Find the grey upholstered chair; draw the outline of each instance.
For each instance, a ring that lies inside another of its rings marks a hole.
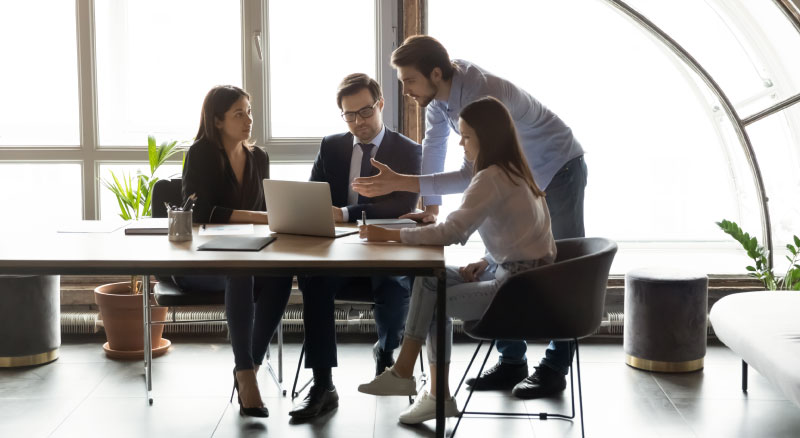
[[[479,320],[464,322],[464,330],[469,336],[481,340],[467,368],[468,372],[484,340],[492,340],[488,352],[478,372],[479,377],[492,351],[496,339],[511,340],[561,340],[574,342],[582,436],[584,431],[578,340],[594,333],[600,325],[603,313],[609,271],[617,249],[616,242],[601,238],[576,238],[557,241],[557,258],[555,263],[539,267],[513,276],[502,284],[490,305]],[[571,415],[543,413],[469,412],[467,408],[473,392],[473,386],[453,431],[454,435],[464,414],[482,415],[536,417],[540,419],[554,418],[575,419],[575,407],[574,381],[571,363],[570,368],[570,382],[572,411]],[[463,376],[456,393],[464,381]]]

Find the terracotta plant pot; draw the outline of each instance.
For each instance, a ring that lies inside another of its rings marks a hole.
[[[95,301],[99,308],[108,343],[104,348],[109,356],[117,358],[143,358],[143,317],[142,298],[141,294],[131,295],[129,281],[98,286],[94,291]],[[153,325],[151,332],[151,344],[153,351],[159,350],[169,343],[162,339],[163,325]],[[151,315],[152,321],[165,321],[169,307],[151,307]]]

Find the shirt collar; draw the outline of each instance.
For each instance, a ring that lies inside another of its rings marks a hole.
[[[455,110],[459,110],[461,106],[461,102],[463,82],[463,77],[459,68],[457,66],[453,68],[453,73],[449,97],[446,103],[446,109],[448,112],[452,109]]]
[[[376,152],[380,145],[385,135],[386,128],[384,124],[379,132],[372,140],[368,142],[374,145],[374,149]],[[362,142],[359,141],[357,137],[353,136],[353,147]]]

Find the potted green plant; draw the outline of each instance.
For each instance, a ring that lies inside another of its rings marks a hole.
[[[750,265],[746,267],[749,276],[759,279],[767,290],[800,290],[800,265],[798,261],[798,252],[800,252],[800,237],[793,235],[793,243],[785,245],[791,256],[785,256],[789,262],[789,266],[784,276],[776,276],[773,272],[773,267],[769,265],[767,250],[759,244],[757,238],[745,232],[734,221],[723,220],[716,223],[722,230],[739,242],[746,251],[748,256],[754,261],[754,265]]]
[[[95,301],[99,308],[108,343],[102,346],[110,358],[143,358],[143,332],[141,284],[136,277],[131,277],[131,281],[107,284],[99,286],[94,291]],[[102,185],[110,190],[115,196],[120,209],[119,216],[125,220],[135,220],[152,215],[152,188],[159,179],[155,175],[158,168],[171,157],[180,152],[177,141],[164,142],[159,145],[153,136],[148,136],[148,148],[149,174],[138,172],[134,175],[124,172],[118,175],[111,171],[111,179],[101,179]],[[154,325],[151,334],[151,343],[154,355],[162,354],[169,348],[169,340],[162,339],[163,325]],[[168,307],[152,307],[152,321],[162,321],[166,319]]]

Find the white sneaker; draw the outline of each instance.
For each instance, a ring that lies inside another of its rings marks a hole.
[[[436,399],[424,390],[416,399],[413,405],[400,414],[399,421],[404,424],[416,424],[436,418]],[[457,406],[455,399],[451,398],[445,401],[445,417],[454,417],[458,416],[460,412]]]
[[[358,391],[366,394],[377,395],[387,395],[412,396],[417,394],[416,387],[416,382],[414,377],[404,378],[397,375],[392,368],[386,368],[385,371],[368,383],[359,385]]]

